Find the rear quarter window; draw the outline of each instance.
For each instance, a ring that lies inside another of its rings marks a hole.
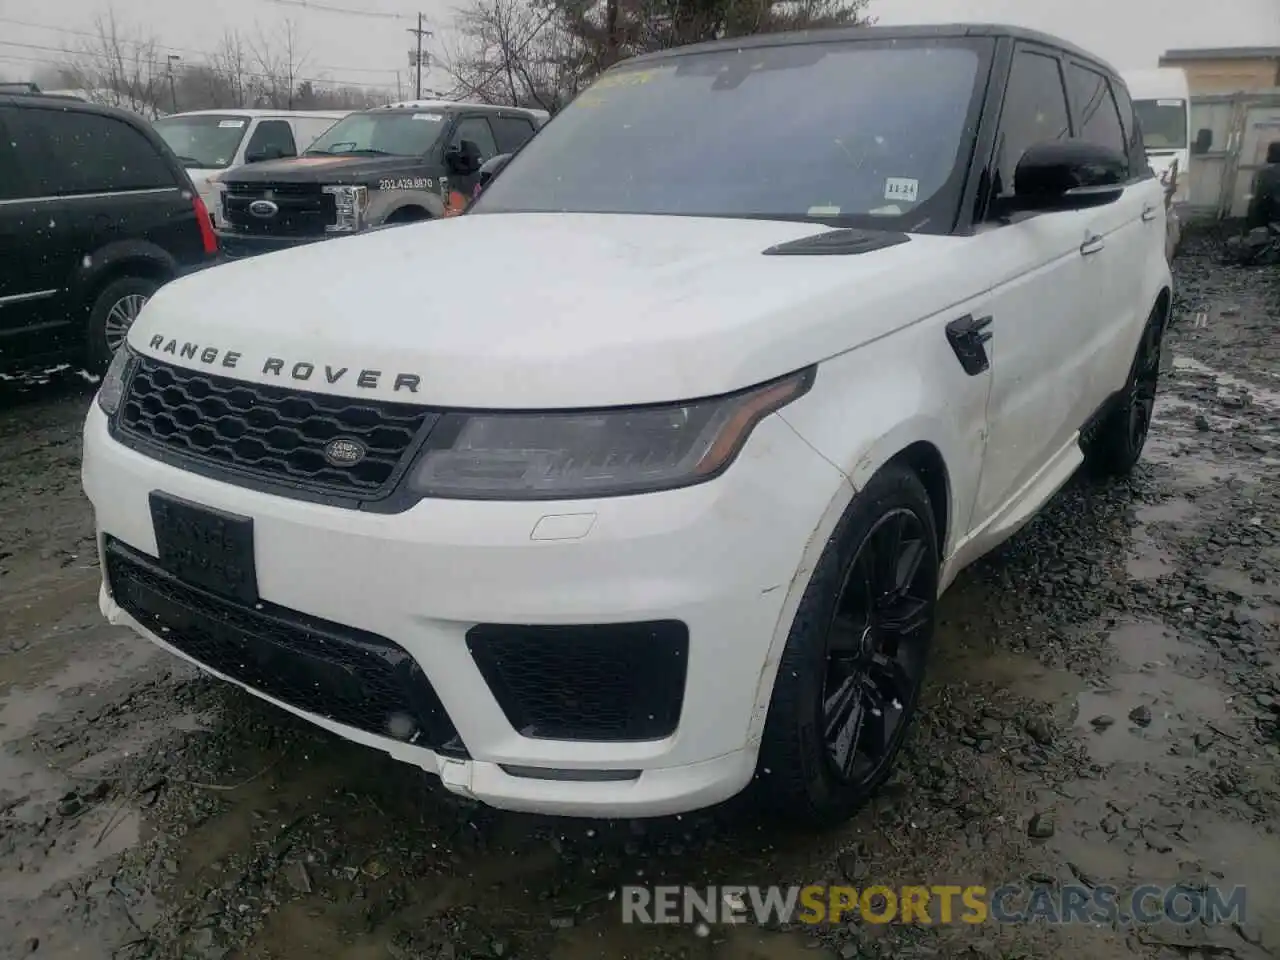
[[[27,165],[40,171],[43,192],[52,195],[103,193],[174,187],[178,184],[166,159],[147,137],[128,123],[113,117],[78,111],[37,108],[21,111],[22,132],[18,140],[20,154],[33,156],[35,162]]]

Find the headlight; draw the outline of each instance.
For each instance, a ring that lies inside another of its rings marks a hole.
[[[368,189],[364,186],[344,186],[330,185],[323,187],[323,192],[331,195],[335,198],[336,214],[336,222],[325,227],[326,232],[335,233],[344,233],[357,232],[362,228],[364,215],[368,201]]]
[[[421,495],[440,498],[524,500],[588,498],[657,491],[695,484],[714,478],[734,460],[757,422],[805,393],[813,383],[813,368],[734,394],[680,404],[585,411],[482,413],[448,413],[440,419],[409,476],[409,487]]]
[[[123,397],[126,376],[133,356],[127,344],[122,344],[115,354],[102,380],[97,395],[97,402],[102,411],[112,417],[118,410]]]

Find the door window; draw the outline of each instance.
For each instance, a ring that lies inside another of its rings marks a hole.
[[[1125,136],[1131,174],[1144,176],[1150,173],[1145,151],[1143,128],[1124,83],[1113,83],[1112,88],[1118,107]]]
[[[31,194],[25,187],[23,173],[16,145],[7,132],[6,119],[17,111],[0,110],[0,200],[20,199]]]
[[[1087,142],[1112,149],[1127,157],[1128,147],[1118,108],[1107,79],[1103,74],[1071,62],[1067,67],[1067,82],[1079,126],[1078,137]]]
[[[496,136],[498,149],[503,153],[512,153],[532,137],[535,131],[533,125],[527,118],[499,116],[490,118],[490,123]]]
[[[262,120],[258,124],[251,137],[245,151],[246,162],[295,157],[297,153],[295,141],[290,124],[284,120]]]
[[[163,156],[143,134],[127,123],[116,118],[74,110],[56,110],[33,108],[19,111],[16,135],[12,139],[28,168],[39,172],[40,192],[45,195],[75,195],[175,187],[175,178]]]
[[[1013,60],[1002,112],[992,192],[992,196],[1006,196],[1012,194],[1017,163],[1028,148],[1041,143],[1067,139],[1070,135],[1070,119],[1058,58],[1020,49]]]
[[[473,142],[479,150],[482,162],[487,161],[499,153],[489,122],[484,117],[466,117],[460,121],[454,133],[449,147],[457,147],[463,139]]]

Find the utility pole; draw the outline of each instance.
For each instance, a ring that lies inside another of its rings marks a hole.
[[[176,85],[173,70],[175,62],[181,61],[181,56],[173,54],[169,54],[167,58],[167,73],[171,96],[171,100],[172,112],[176,114],[178,111],[176,93]]]
[[[417,28],[407,28],[407,31],[416,36],[416,49],[409,52],[410,65],[416,67],[417,74],[416,83],[416,99],[422,99],[422,74],[423,62],[426,56],[423,51],[423,38],[433,36],[433,32],[424,28],[424,15],[419,12]]]

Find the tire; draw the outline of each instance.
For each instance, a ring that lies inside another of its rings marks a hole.
[[[1163,334],[1163,324],[1157,308],[1150,316],[1144,328],[1125,384],[1119,398],[1097,426],[1087,435],[1082,444],[1086,469],[1097,478],[1123,477],[1129,475],[1140,459],[1150,428],[1158,383]]]
[[[87,335],[87,361],[92,371],[100,374],[106,370],[117,347],[123,340],[141,308],[160,286],[154,280],[140,277],[120,277],[106,284],[99,292],[90,310]]]
[[[755,785],[766,808],[790,820],[799,819],[817,827],[837,824],[853,816],[890,774],[915,714],[934,626],[939,567],[938,536],[929,497],[918,477],[905,467],[892,464],[882,469],[853,499],[824,550],[798,607],[779,665],[758,758]],[[860,616],[875,589],[855,586],[868,565],[868,549],[889,544],[896,528],[900,545],[912,544],[909,563],[905,554],[880,569],[897,573],[915,569],[904,595],[919,607],[909,618],[916,627],[908,634],[885,628],[891,616],[907,621],[883,595],[883,622]],[[854,727],[853,745],[878,744],[878,756],[863,756],[853,749],[854,763],[839,764],[839,747],[848,737],[829,737],[836,711],[824,715],[824,702],[834,702],[858,670],[853,661],[867,657],[867,646],[887,645],[896,638],[896,655],[872,654],[893,663],[908,660],[911,668],[885,671],[883,662],[865,667],[857,697],[862,712]],[[881,680],[894,671],[901,674],[892,699]],[[877,690],[884,709],[877,713],[867,707],[876,703]]]

